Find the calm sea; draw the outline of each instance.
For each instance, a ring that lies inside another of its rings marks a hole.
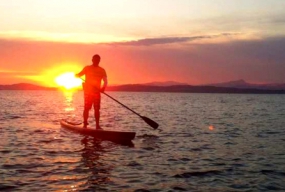
[[[160,124],[159,130],[154,130],[138,117],[102,94],[102,109],[101,124],[104,129],[132,131],[137,131],[137,136],[133,141],[133,145],[122,145],[107,141],[98,140],[71,132],[60,127],[59,120],[67,117],[76,120],[81,120],[83,105],[82,92],[38,91],[0,91],[0,191],[6,190],[15,191],[95,191],[266,191],[285,190],[285,95],[229,94],[152,93],[107,92],[112,96],[140,114],[150,118]],[[90,114],[90,122],[93,123],[93,110]]]

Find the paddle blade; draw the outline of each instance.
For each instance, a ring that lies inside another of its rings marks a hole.
[[[140,117],[149,125],[153,128],[156,129],[159,127],[159,124],[152,120],[146,117],[142,116]]]

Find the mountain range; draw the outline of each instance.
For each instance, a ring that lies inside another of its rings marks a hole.
[[[210,84],[196,85],[199,86],[212,86],[217,87],[232,88],[251,89],[273,90],[285,90],[285,83],[282,84],[282,83],[261,84],[257,84],[249,83],[242,79],[238,80],[219,83]],[[142,84],[142,85],[157,86],[171,86],[184,85],[188,85],[190,84],[171,81],[168,81],[164,82],[154,82]]]
[[[164,87],[169,86],[184,85],[190,85],[186,83],[184,83],[173,81],[166,81],[164,82],[155,82],[145,83],[141,85],[154,86],[166,86]]]
[[[32,84],[26,83],[17,83],[19,84],[4,85],[0,85],[0,90],[57,90],[57,88],[51,87],[46,87]]]
[[[272,90],[285,90],[285,83],[281,84],[281,83],[261,84],[255,84],[249,83],[242,79],[240,80],[232,81],[221,83],[212,84],[208,84],[208,86],[223,87],[239,88],[250,89],[255,89]]]
[[[111,86],[107,87],[106,91],[123,91],[146,92],[180,92],[203,93],[278,93],[285,94],[285,84],[252,84],[247,82],[243,80],[235,80],[237,81],[232,81],[220,83],[213,84],[197,85],[193,86],[186,83],[182,83],[173,81],[161,82],[154,82],[142,84],[131,84]],[[23,83],[7,85],[0,85],[0,90],[56,90],[59,88],[51,87],[45,87],[31,84]]]

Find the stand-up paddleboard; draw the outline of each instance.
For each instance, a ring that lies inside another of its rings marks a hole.
[[[66,120],[62,119],[60,122],[60,123],[62,127],[81,134],[95,137],[103,140],[118,141],[124,142],[128,142],[134,139],[136,134],[135,132],[127,132],[119,131],[101,130],[97,130],[93,128],[88,127],[84,129],[82,124],[80,125],[70,122],[69,122]]]

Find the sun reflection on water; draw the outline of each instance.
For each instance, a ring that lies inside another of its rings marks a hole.
[[[64,109],[65,112],[70,112],[75,110],[73,103],[73,99],[74,93],[75,92],[71,91],[65,90],[67,91],[63,91],[65,99],[65,105],[66,107]]]

